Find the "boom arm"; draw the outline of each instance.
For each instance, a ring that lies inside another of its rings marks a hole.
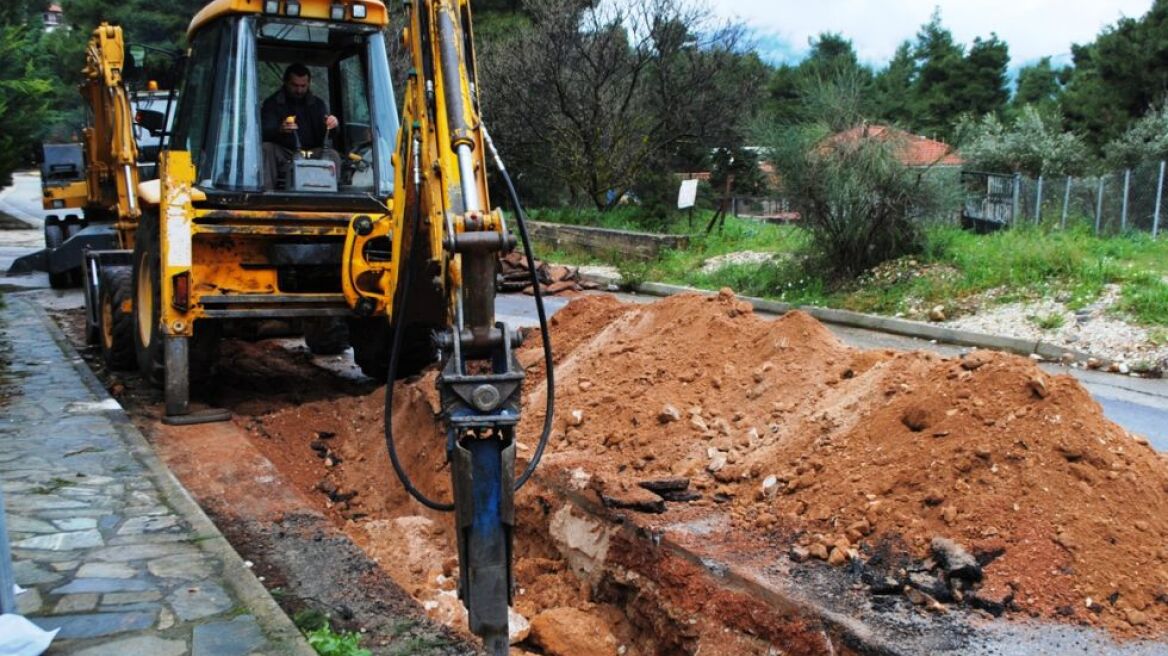
[[[435,336],[444,364],[438,383],[447,435],[446,453],[451,466],[454,500],[449,505],[432,501],[412,487],[397,458],[392,435],[392,378],[386,394],[386,428],[392,464],[408,490],[427,507],[455,511],[460,568],[459,594],[468,610],[469,624],[492,656],[508,653],[508,609],[511,599],[511,564],[515,479],[515,428],[519,419],[523,371],[512,351],[519,341],[516,333],[494,319],[497,256],[515,245],[498,210],[488,211],[485,135],[479,113],[468,0],[414,0],[403,39],[413,62],[407,82],[403,128],[399,135],[396,196],[394,206],[395,257],[405,278],[397,281],[397,303],[392,314],[395,329],[391,361],[391,376],[399,355],[401,326],[408,321],[405,299],[415,267],[401,255],[414,252],[413,239],[427,239],[429,261],[424,270],[437,272],[434,283],[442,285],[447,302],[447,328]],[[545,332],[550,390],[550,351]]]
[[[83,70],[84,81],[79,88],[93,115],[91,126],[84,129],[89,206],[102,207],[116,216],[119,235],[130,234],[140,214],[137,196],[138,178],[137,164],[138,152],[133,133],[133,117],[129,97],[122,78],[124,63],[124,45],[121,28],[103,22],[92,34],[86,50],[86,64]],[[120,247],[129,248],[131,244],[124,244]]]

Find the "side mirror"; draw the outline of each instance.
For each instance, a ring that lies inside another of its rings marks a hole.
[[[165,128],[165,116],[162,112],[151,110],[139,110],[135,116],[135,123],[147,129],[152,135],[157,136],[161,134]]]

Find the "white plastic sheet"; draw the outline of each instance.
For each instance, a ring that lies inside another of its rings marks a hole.
[[[46,651],[57,633],[57,629],[50,631],[45,631],[22,616],[13,614],[0,615],[0,656],[39,656]]]

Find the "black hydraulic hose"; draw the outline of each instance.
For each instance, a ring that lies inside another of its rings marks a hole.
[[[414,240],[417,236],[422,217],[420,168],[418,151],[419,145],[415,139],[413,160],[414,164],[415,209],[411,231],[410,252],[404,254],[404,264],[398,269],[404,273],[399,285],[392,316],[394,323],[385,400],[384,423],[385,440],[393,469],[406,491],[416,500],[424,506],[437,511],[449,512],[454,510],[454,503],[443,503],[432,500],[414,486],[410,477],[399,460],[393,435],[392,423],[393,395],[398,364],[407,300],[412,282],[412,268],[411,263]]]
[[[541,459],[551,432],[554,416],[554,365],[546,314],[539,282],[534,261],[534,256],[525,222],[525,215],[516,190],[488,132],[484,125],[482,132],[485,142],[504,181],[516,215],[517,224],[524,249],[532,284],[543,345],[546,380],[546,397],[545,420],[535,453],[525,469],[515,484],[515,490],[520,489],[534,472]]]

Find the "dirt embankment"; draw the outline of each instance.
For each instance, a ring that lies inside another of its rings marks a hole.
[[[917,559],[930,557],[935,536],[953,539],[986,562],[978,592],[1025,614],[1100,625],[1123,634],[1163,635],[1168,620],[1168,464],[1144,442],[1103,418],[1100,408],[1071,376],[1048,376],[1027,358],[977,351],[960,360],[925,353],[865,352],[844,346],[813,318],[796,312],[770,323],[753,316],[749,307],[724,294],[718,298],[678,297],[648,306],[625,306],[603,297],[578,300],[556,317],[553,341],[558,353],[558,425],[551,466],[584,467],[614,491],[633,489],[638,481],[666,476],[687,476],[704,496],[691,504],[725,504],[741,530],[788,533],[810,554],[841,563],[892,542]],[[524,433],[530,437],[540,421],[536,392],[529,400]]]
[[[641,482],[688,478],[688,488],[664,512],[727,514],[752,549],[763,535],[796,561],[863,562],[873,571],[872,591],[904,593],[924,607],[937,610],[941,602],[1104,627],[1120,635],[1164,636],[1168,627],[1168,464],[1146,444],[1103,418],[1099,407],[1072,377],[1047,375],[1027,359],[980,351],[958,360],[929,354],[857,350],[844,346],[811,317],[797,312],[771,322],[759,318],[728,294],[717,297],[680,296],[649,305],[625,305],[606,295],[577,299],[551,321],[557,364],[557,417],[544,472],[584,470],[599,497],[616,504],[661,503]],[[450,521],[411,502],[391,474],[381,431],[384,396],[380,390],[370,396],[313,402],[240,420],[267,455],[300,487],[314,492],[372,555],[437,617],[458,617]],[[653,653],[652,636],[630,622],[619,604],[600,601],[544,536],[548,522],[539,493],[520,495],[516,609],[540,629],[575,608],[598,636],[596,653]],[[398,386],[394,420],[405,463],[419,487],[436,498],[450,498],[432,375]],[[542,365],[537,343],[519,353],[529,375],[519,454],[530,455],[543,420]],[[962,554],[977,561],[960,570]]]

